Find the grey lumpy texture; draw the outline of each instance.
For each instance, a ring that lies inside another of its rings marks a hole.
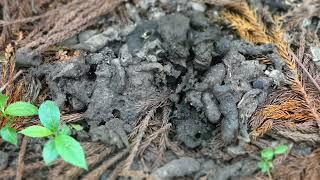
[[[157,179],[157,180],[174,178],[175,177],[182,177],[186,175],[190,175],[193,173],[197,172],[200,168],[200,163],[196,160],[192,158],[186,157],[182,157],[182,158],[174,160],[155,170],[151,175]]]
[[[239,124],[238,111],[235,98],[233,96],[230,91],[231,89],[227,86],[219,86],[219,85],[214,87],[213,92],[215,96],[219,102],[220,103],[219,108],[224,117],[221,123],[221,127],[222,137],[225,143],[231,143],[235,141],[236,141],[236,137],[238,132]]]

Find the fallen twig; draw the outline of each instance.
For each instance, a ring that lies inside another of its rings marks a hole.
[[[18,78],[24,71],[23,70],[19,70],[14,76],[12,79],[11,79],[0,88],[0,89],[1,94],[3,90],[4,91],[8,85]]]
[[[121,159],[126,155],[128,154],[129,150],[130,149],[126,149],[121,152],[117,154],[113,157],[110,159],[106,161],[101,165],[99,167],[92,171],[83,178],[84,179],[96,180],[100,179],[101,175],[109,168],[115,163],[119,161]]]
[[[98,153],[93,153],[93,158],[92,156],[88,158],[89,169],[96,166],[96,165],[102,163],[104,159],[114,151],[114,148],[105,148],[105,150],[97,154]],[[71,169],[66,172],[63,179],[71,179],[78,178],[85,170],[76,167],[72,167]],[[87,179],[91,179],[93,178],[89,178]],[[105,172],[104,170],[102,173]],[[91,170],[90,174],[92,172]]]
[[[290,54],[294,59],[296,61],[298,65],[308,77],[310,80],[312,82],[319,92],[320,94],[320,87],[319,85],[309,72],[307,69],[302,63],[296,55],[290,50],[289,52]]]
[[[29,139],[25,136],[24,136],[22,141],[19,153],[17,168],[16,176],[16,180],[21,180],[23,176],[24,166],[24,158],[26,151],[27,143],[27,139]]]
[[[0,20],[0,26],[6,26],[16,24],[26,23],[31,22],[38,20],[42,18],[48,17],[55,14],[58,14],[61,9],[67,9],[76,4],[80,2],[74,1],[62,7],[51,10],[43,14],[35,16],[24,18],[13,20],[8,21],[4,20]]]
[[[36,163],[27,164],[24,169],[26,173],[27,172],[34,171],[42,168],[45,167],[43,163],[39,162],[34,162]],[[1,171],[0,175],[0,179],[10,179],[10,177],[14,177],[16,174],[16,172],[14,168],[12,168],[5,170]]]
[[[102,162],[109,155],[114,151],[114,148],[108,147],[107,148],[104,144],[92,142],[83,142],[82,145],[86,153],[86,157],[88,164],[90,170]],[[76,167],[72,166],[61,159],[58,160],[58,161],[54,163],[53,168],[51,168],[47,176],[49,180],[66,179],[79,179],[79,176],[86,172],[84,171],[86,170]]]

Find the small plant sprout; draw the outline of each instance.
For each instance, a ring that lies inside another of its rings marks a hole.
[[[30,137],[35,138],[48,137],[49,139],[44,146],[42,155],[44,160],[47,165],[51,165],[59,156],[65,161],[73,165],[86,169],[88,168],[85,158],[85,154],[79,142],[70,136],[71,132],[69,126],[60,122],[60,112],[58,106],[52,101],[46,101],[40,105],[39,110],[39,118],[42,126],[38,125],[31,126],[19,132],[20,133]],[[81,129],[81,126],[72,124],[74,125],[70,125],[75,129]]]
[[[258,164],[259,168],[260,168],[261,172],[269,174],[268,175],[270,180],[271,178],[272,180],[271,172],[270,172],[273,167],[273,163],[272,163],[275,156],[287,153],[288,147],[287,145],[280,145],[275,148],[266,148],[261,151],[261,160]]]
[[[17,133],[15,129],[11,127],[14,123],[14,117],[22,117],[33,116],[38,114],[38,108],[32,104],[28,102],[18,101],[8,105],[7,104],[9,97],[6,96],[1,93],[0,94],[0,111],[1,109],[0,115],[4,122],[5,122],[4,126],[0,129],[0,134],[2,139],[12,144],[16,145],[18,144]],[[3,124],[3,122],[0,123]]]

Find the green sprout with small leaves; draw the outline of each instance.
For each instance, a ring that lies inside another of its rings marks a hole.
[[[53,163],[60,156],[65,161],[73,165],[86,169],[88,168],[85,158],[85,154],[79,142],[70,136],[71,135],[71,131],[70,127],[74,129],[78,131],[83,129],[81,126],[76,124],[71,124],[69,128],[69,126],[65,124],[60,122],[60,111],[58,106],[52,101],[46,101],[40,105],[39,109],[31,103],[27,102],[20,101],[8,104],[9,97],[5,96],[0,91],[0,116],[4,121],[0,123],[3,127],[0,130],[0,135],[3,140],[15,145],[18,145],[17,131],[11,126],[15,124],[14,117],[25,117],[38,115],[42,125],[34,125],[26,128],[18,132],[20,133],[33,138],[48,137],[49,141],[44,145],[43,152],[43,157],[46,164],[49,165]]]
[[[269,174],[268,175],[270,180],[271,178],[272,180],[271,172],[270,172],[273,167],[273,159],[278,155],[284,154],[287,152],[288,148],[288,146],[286,145],[280,145],[275,148],[269,148],[271,147],[266,148],[261,151],[261,160],[258,164],[259,168],[260,168],[261,172]]]
[[[15,145],[19,144],[18,143],[17,133],[15,129],[11,127],[15,122],[14,119],[16,117],[23,117],[34,116],[38,114],[38,108],[32,104],[28,102],[18,101],[11,104],[7,105],[9,97],[6,96],[1,93],[0,94],[0,111],[1,109],[0,115],[5,121],[5,123],[1,129],[0,130],[0,135],[3,140]]]
[[[60,114],[59,107],[52,101],[46,101],[40,105],[38,113],[40,121],[42,125],[34,125],[20,131],[20,133],[33,138],[39,138],[48,137],[49,139],[44,146],[42,155],[44,160],[47,165],[51,165],[59,156],[65,161],[73,165],[86,169],[88,168],[85,158],[85,154],[79,142],[69,135],[71,135],[71,130],[69,126],[60,122]],[[76,130],[80,130],[83,128],[79,125],[71,124],[71,127]]]

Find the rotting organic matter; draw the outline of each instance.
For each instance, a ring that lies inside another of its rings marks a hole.
[[[197,23],[195,18],[191,19],[183,14],[172,14],[161,18],[156,21],[142,21],[129,32],[125,29],[119,31],[119,37],[114,42],[120,43],[119,47],[105,47],[97,52],[85,54],[65,62],[54,64],[44,64],[31,69],[31,73],[35,78],[44,79],[48,85],[52,97],[62,107],[68,105],[74,110],[85,111],[84,115],[90,128],[87,139],[103,142],[107,145],[130,149],[129,155],[122,160],[115,172],[120,171],[121,176],[146,175],[140,171],[133,171],[133,167],[142,168],[140,162],[151,167],[148,171],[152,172],[162,165],[165,160],[165,152],[173,151],[176,156],[181,156],[182,146],[192,149],[206,148],[208,141],[214,136],[221,139],[225,145],[234,145],[239,140],[248,140],[246,122],[249,112],[243,110],[249,108],[253,111],[258,106],[247,103],[249,96],[255,103],[261,103],[275,81],[274,77],[263,74],[268,65],[259,63],[259,56],[275,54],[274,47],[270,45],[255,46],[247,42],[230,37],[216,36],[224,33],[215,25],[208,27],[208,31],[204,31],[198,26],[189,26]],[[177,20],[182,25],[178,28],[170,28]],[[151,33],[148,38],[141,39],[146,31]],[[201,56],[193,51],[203,51],[207,56]],[[114,24],[109,31],[120,26]],[[240,112],[237,105],[242,102]],[[175,37],[179,37],[177,42],[170,42],[175,41]],[[132,47],[132,43],[140,45]],[[128,142],[127,133],[131,137]],[[176,46],[173,52],[171,46]],[[213,57],[207,58],[208,53]],[[208,46],[212,41],[216,42]],[[154,152],[162,152],[158,155]]]
[[[314,126],[319,123],[319,115],[317,105],[318,99],[316,95],[319,91],[317,88],[319,87],[318,83],[315,78],[311,74],[316,72],[308,72],[313,69],[307,69],[303,63],[302,64],[304,50],[300,49],[300,59],[293,53],[283,37],[284,35],[283,31],[279,25],[275,24],[271,27],[266,27],[253,11],[249,7],[247,3],[235,4],[230,5],[229,9],[224,13],[224,17],[231,23],[231,26],[237,30],[242,38],[255,43],[274,43],[279,55],[286,64],[287,70],[286,76],[290,84],[290,89],[281,89],[273,93],[273,95],[269,98],[264,107],[262,107],[255,113],[250,121],[250,125],[253,130],[251,133],[254,137],[258,137],[264,134],[271,129],[274,129],[278,131],[301,131],[309,133],[313,133]],[[300,48],[304,48],[304,44],[301,44]],[[291,138],[298,140],[294,137]]]

